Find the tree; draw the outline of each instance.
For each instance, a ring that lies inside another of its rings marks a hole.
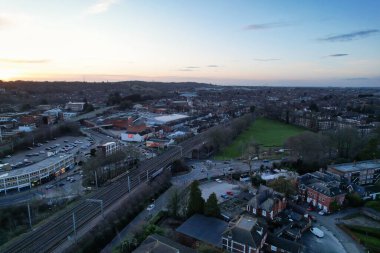
[[[279,178],[272,181],[268,183],[268,186],[272,188],[276,191],[284,194],[287,196],[293,195],[296,191],[296,188],[292,181],[284,178],[282,177]]]
[[[340,209],[340,205],[335,201],[334,201],[330,203],[329,208],[329,209],[331,212],[335,212],[339,210]]]
[[[349,193],[348,195],[347,193],[345,200],[347,205],[351,207],[359,207],[363,205],[363,201],[359,195],[358,193]]]
[[[199,188],[199,182],[197,181],[193,181],[190,188],[190,193],[187,211],[187,216],[189,217],[196,213],[198,213],[202,214],[204,209],[205,202],[201,195],[201,191]]]
[[[174,217],[178,217],[179,215],[180,203],[180,198],[179,194],[177,190],[175,190],[172,194],[169,200],[168,206],[169,214]]]
[[[204,214],[207,216],[218,217],[220,216],[220,210],[218,205],[218,201],[215,193],[212,193],[207,200],[205,204],[204,210]]]

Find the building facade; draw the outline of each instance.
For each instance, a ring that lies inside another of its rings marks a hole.
[[[350,184],[352,183],[359,185],[374,184],[380,180],[380,160],[369,160],[365,161],[350,163],[331,165],[328,166],[327,171],[343,178]]]

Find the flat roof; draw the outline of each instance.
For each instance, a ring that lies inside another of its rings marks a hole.
[[[352,163],[346,163],[342,164],[330,165],[327,167],[332,168],[333,168],[339,171],[345,172],[349,172],[363,170],[380,168],[380,160],[367,160],[369,161],[364,161]]]
[[[0,174],[0,178],[4,177],[8,177],[19,176],[25,174],[31,173],[38,170],[43,169],[49,166],[49,165],[56,164],[63,160],[74,156],[71,154],[64,154],[66,155],[54,156],[48,157],[48,158],[36,163],[32,164],[29,166],[23,168],[15,169],[7,171],[4,173]],[[3,174],[8,174],[6,175]]]
[[[169,115],[166,115],[154,117],[154,120],[166,123],[169,122],[181,119],[187,118],[190,116],[179,114],[173,114]]]

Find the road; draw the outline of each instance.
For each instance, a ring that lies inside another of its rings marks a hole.
[[[344,248],[347,253],[363,253],[365,252],[364,247],[359,244],[355,241],[348,235],[338,227],[334,224],[336,224],[336,219],[339,219],[347,215],[358,212],[358,209],[354,208],[353,209],[349,209],[341,211],[337,213],[325,216],[321,216],[319,215],[315,212],[310,212],[311,214],[317,218],[317,223],[327,229],[333,236],[337,238]],[[339,253],[341,252],[331,251],[329,252],[334,253]]]

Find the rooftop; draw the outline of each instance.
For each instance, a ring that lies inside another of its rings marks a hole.
[[[196,239],[210,244],[221,248],[222,240],[221,242],[222,234],[226,229],[228,224],[224,221],[216,218],[203,216],[203,215],[196,214],[191,217],[179,227],[176,230],[176,231],[189,236]]]
[[[155,120],[160,122],[167,123],[173,121],[175,121],[181,119],[187,118],[190,116],[179,114],[173,114],[169,115],[159,116],[154,118]]]
[[[33,164],[29,166],[23,168],[10,170],[11,171],[6,171],[6,173],[2,173],[0,174],[0,178],[2,177],[6,177],[19,176],[25,174],[26,174],[43,169],[49,166],[49,165],[56,164],[68,158],[74,156],[71,154],[67,154],[69,155],[52,156],[39,162]],[[3,175],[6,174],[8,175]]]
[[[137,253],[195,253],[196,251],[192,249],[173,241],[166,237],[155,234],[147,237],[137,249],[132,252]]]
[[[349,172],[361,170],[374,169],[380,168],[380,160],[368,160],[366,161],[356,162],[352,163],[348,163],[332,165],[329,165],[328,168],[333,168],[339,171],[344,172]]]

